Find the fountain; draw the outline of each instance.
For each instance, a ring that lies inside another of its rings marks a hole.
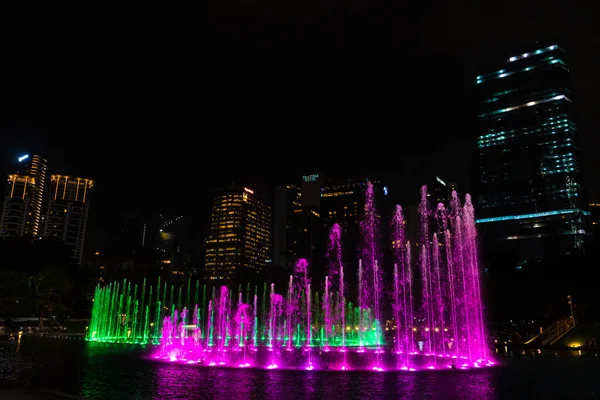
[[[446,368],[467,369],[494,365],[486,341],[485,321],[482,302],[474,211],[470,196],[466,194],[463,205],[455,191],[448,205],[429,206],[426,186],[422,188],[419,210],[420,236],[411,242],[405,232],[406,221],[401,207],[397,206],[392,219],[391,241],[393,252],[393,264],[385,265],[379,249],[380,237],[373,185],[367,186],[364,214],[360,227],[363,240],[358,261],[356,303],[350,301],[343,258],[341,225],[333,224],[329,236],[328,263],[323,286],[311,283],[309,262],[302,259],[297,262],[283,295],[278,293],[275,284],[262,283],[262,296],[259,284],[238,285],[237,292],[225,286],[211,287],[190,279],[183,285],[170,284],[159,279],[156,286],[147,285],[145,279],[139,287],[126,280],[96,288],[87,341],[151,345],[154,360],[214,366],[275,369],[279,368],[356,370],[365,369],[376,371],[402,370],[411,371]],[[383,278],[387,269],[394,281],[386,288]],[[383,317],[388,310],[393,320],[386,323]]]

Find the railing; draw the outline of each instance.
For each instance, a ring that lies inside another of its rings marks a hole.
[[[574,327],[575,323],[572,316],[566,316],[561,318],[555,322],[547,328],[542,331],[541,336],[541,343],[543,346],[548,345],[552,345],[562,337]]]

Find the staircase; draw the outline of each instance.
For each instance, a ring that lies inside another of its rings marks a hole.
[[[568,332],[575,327],[575,322],[571,316],[566,316],[561,318],[555,322],[547,328],[543,330],[540,336],[542,346],[551,345],[555,343],[561,338]]]

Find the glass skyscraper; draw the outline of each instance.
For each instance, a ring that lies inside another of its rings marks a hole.
[[[577,131],[573,109],[573,99],[567,54],[560,46],[554,44],[547,46],[539,46],[506,59],[492,72],[477,76],[474,86],[476,100],[478,138],[475,159],[476,167],[474,191],[478,207],[477,222],[483,235],[486,250],[514,256],[516,262],[541,259],[557,252],[568,254],[581,249],[586,235],[587,212],[583,197]]]

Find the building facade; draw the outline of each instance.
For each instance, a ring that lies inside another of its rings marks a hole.
[[[292,267],[300,258],[307,259],[312,266],[312,273],[319,277],[325,272],[329,229],[336,223],[340,224],[343,230],[343,239],[344,259],[351,263],[356,262],[360,241],[360,222],[364,214],[365,192],[369,179],[341,180],[337,181],[327,180],[320,174],[302,175],[300,187],[293,185],[282,186],[276,190],[275,213],[275,261],[278,266]],[[385,222],[380,223],[381,234],[386,236],[391,209],[387,203],[388,188],[377,181],[372,181],[375,187],[376,199],[376,206],[380,216]]]
[[[579,152],[567,53],[560,46],[553,44],[548,46],[534,46],[530,50],[505,59],[491,72],[477,76],[474,87],[477,103],[477,148],[474,160],[476,167],[474,189],[479,228],[484,236],[485,250],[505,254],[510,253],[518,261],[541,259],[551,250],[566,254],[581,250],[587,233],[586,222],[588,214],[583,197]]]
[[[43,237],[56,237],[60,239],[71,249],[73,258],[78,264],[82,263],[86,231],[89,213],[90,201],[92,194],[94,183],[93,179],[51,174],[48,195],[48,202]]]
[[[46,174],[47,161],[38,155],[24,155],[18,158],[19,166],[17,173],[9,174],[6,182],[2,212],[0,216],[0,237],[14,237],[29,236],[38,237],[42,232],[42,207]]]
[[[218,191],[213,198],[213,202],[209,233],[205,245],[205,263],[204,278],[210,280],[234,280],[242,276],[246,278],[254,274],[261,274],[271,263],[271,207],[256,195],[253,190],[246,187],[231,186]]]

